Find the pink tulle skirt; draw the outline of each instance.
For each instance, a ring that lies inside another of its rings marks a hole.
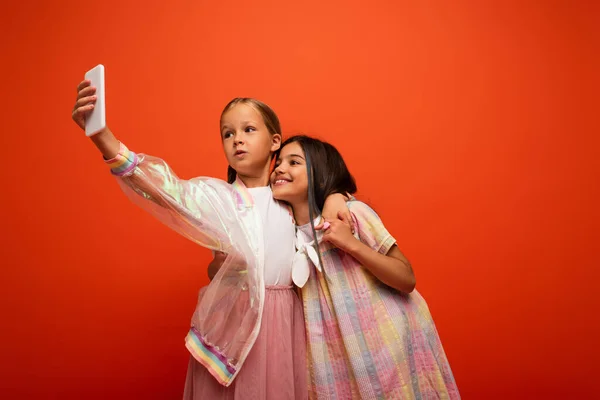
[[[306,340],[302,304],[293,288],[286,286],[267,286],[260,332],[254,345],[237,376],[228,388],[219,384],[205,368],[190,356],[183,400],[241,399],[266,400],[308,400],[308,377],[306,359]]]

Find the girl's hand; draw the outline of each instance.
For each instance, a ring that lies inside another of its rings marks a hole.
[[[94,108],[95,103],[97,98],[95,94],[96,92],[96,88],[92,86],[90,80],[84,80],[77,86],[77,98],[72,113],[72,118],[81,129],[85,129],[85,120]]]
[[[361,243],[353,235],[351,229],[339,219],[333,219],[335,220],[328,221],[323,224],[323,241],[329,243],[343,251],[351,254],[356,245]]]
[[[227,254],[219,251],[215,251],[214,257],[212,261],[209,263],[208,270],[207,269],[209,279],[212,280],[219,270],[227,257]]]
[[[322,215],[323,218],[319,225],[314,228],[317,230],[321,230],[325,221],[330,221],[338,219],[348,226],[351,230],[353,234],[354,230],[354,226],[351,214],[346,203],[348,198],[338,192],[327,197],[324,204]]]

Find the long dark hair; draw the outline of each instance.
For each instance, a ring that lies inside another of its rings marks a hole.
[[[221,120],[224,114],[238,104],[245,104],[254,108],[262,117],[266,127],[271,135],[277,134],[281,134],[281,128],[279,119],[277,115],[273,110],[273,109],[266,104],[254,98],[233,98],[225,107],[221,114]],[[230,166],[228,166],[227,177],[228,183],[233,183],[236,179],[237,172]]]
[[[355,194],[357,190],[357,186],[343,158],[337,149],[332,145],[326,142],[304,135],[297,135],[289,138],[284,142],[276,153],[276,161],[279,156],[281,150],[287,145],[293,143],[298,143],[301,147],[304,153],[305,157],[308,181],[308,193],[309,215],[312,232],[315,239],[315,247],[319,256],[319,260],[322,264],[321,256],[318,247],[314,225],[314,221],[317,215],[321,215],[325,201],[328,196],[336,193],[347,194]]]

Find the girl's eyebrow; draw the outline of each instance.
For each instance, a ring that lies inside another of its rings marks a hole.
[[[248,120],[246,121],[240,121],[240,124],[245,126],[252,125],[256,125],[258,124],[254,121],[252,120]],[[221,126],[221,131],[226,128],[232,129],[230,128],[232,127],[228,124],[226,123]]]
[[[298,157],[302,159],[304,159],[304,157],[300,155],[296,154],[291,154],[287,156],[290,157]]]

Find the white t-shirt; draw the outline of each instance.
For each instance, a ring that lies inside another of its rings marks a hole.
[[[248,189],[254,200],[255,205],[261,217],[263,223],[263,227],[265,251],[265,260],[264,273],[265,285],[292,285],[292,279],[291,275],[293,258],[295,254],[295,227],[291,216],[287,208],[273,199],[271,188],[268,186],[263,187],[251,188]]]

